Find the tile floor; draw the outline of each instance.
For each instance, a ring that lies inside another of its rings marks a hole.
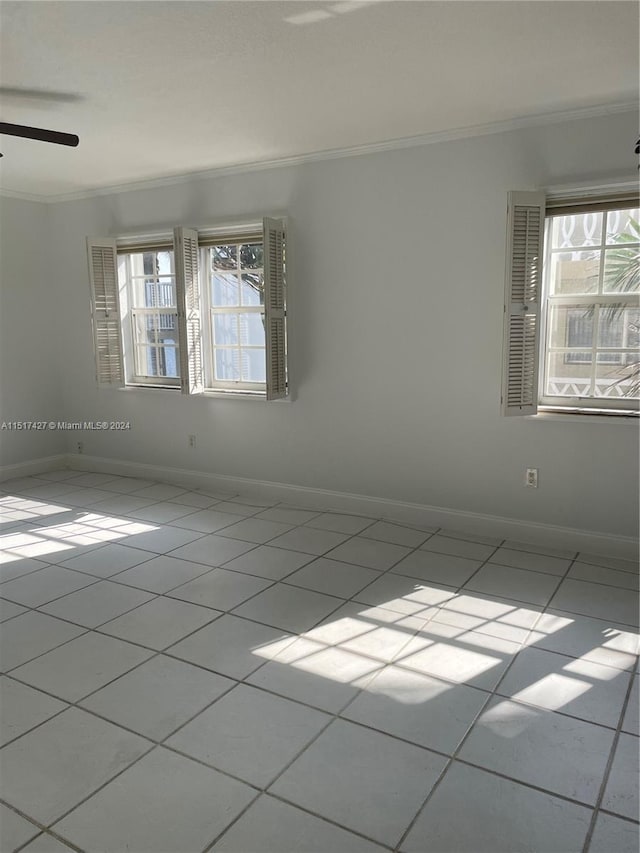
[[[1,762],[0,853],[62,853],[69,850],[108,853],[341,853],[386,851],[425,853],[638,853],[638,570],[632,562],[326,511],[318,511],[104,474],[58,471],[0,484]]]

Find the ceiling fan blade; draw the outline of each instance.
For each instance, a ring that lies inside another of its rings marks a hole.
[[[10,98],[28,101],[40,101],[66,103],[78,102],[83,100],[83,96],[77,93],[63,92],[59,92],[48,90],[0,86],[0,98]]]
[[[64,133],[56,131],[0,122],[0,134],[4,134],[41,141],[75,147],[79,145],[79,136],[72,134]]]

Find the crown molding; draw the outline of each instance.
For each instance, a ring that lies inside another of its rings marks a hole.
[[[49,204],[82,200],[121,193],[153,189],[245,173],[296,166],[304,164],[378,153],[459,140],[578,120],[638,111],[638,104],[635,100],[528,115],[510,119],[378,142],[263,161],[256,161],[195,172],[190,172],[55,195],[39,195],[19,192],[0,188],[0,196]]]

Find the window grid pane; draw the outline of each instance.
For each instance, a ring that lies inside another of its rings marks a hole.
[[[638,398],[638,371],[640,335],[640,311],[636,294],[639,288],[640,233],[637,209],[552,217],[547,232],[546,269],[546,355],[544,359],[543,395],[562,404],[562,398],[618,399],[632,401]]]

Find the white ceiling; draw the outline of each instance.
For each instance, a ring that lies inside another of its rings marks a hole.
[[[638,102],[638,3],[632,2],[567,0],[494,2],[472,1],[273,2],[269,0],[225,2],[101,2],[1,2],[1,86],[75,94],[77,99],[48,101],[33,97],[0,96],[1,120],[79,134],[80,146],[75,149],[1,136],[0,186],[7,191],[40,196],[53,196],[162,177],[358,146],[567,110]]]

